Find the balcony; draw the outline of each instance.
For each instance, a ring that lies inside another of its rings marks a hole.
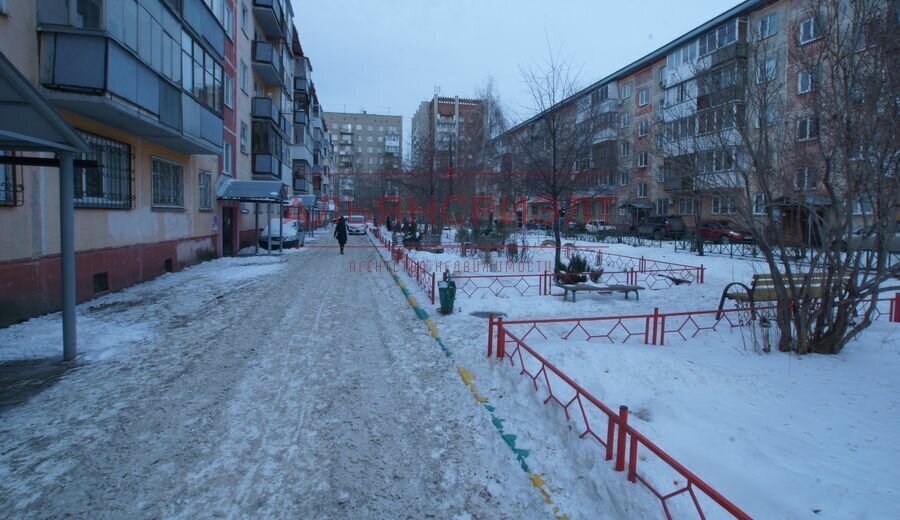
[[[252,99],[252,105],[251,116],[255,119],[264,119],[271,122],[276,125],[280,125],[281,114],[278,108],[271,98],[256,97]]]
[[[308,125],[309,121],[309,115],[304,111],[295,111],[294,114],[294,121],[293,121],[295,125]]]
[[[254,180],[262,180],[281,179],[281,162],[277,156],[272,154],[252,154],[252,172]]]
[[[322,175],[324,171],[323,166],[319,165],[312,165],[310,169],[311,173],[314,175]]]
[[[308,103],[309,97],[309,83],[306,77],[294,77],[294,98],[301,100],[302,103]]]
[[[254,40],[252,46],[252,65],[254,70],[266,85],[274,86],[278,86],[282,85],[281,65],[281,59],[275,45],[266,41]]]
[[[693,191],[694,187],[692,177],[685,175],[683,176],[669,176],[664,179],[664,190],[668,192]]]
[[[736,43],[714,51],[710,56],[710,68],[713,68],[731,60],[740,59],[746,60],[748,55],[748,48],[746,43],[742,42],[736,42]]]
[[[160,145],[187,154],[221,154],[223,127],[222,117],[184,92],[159,73],[144,64],[115,40],[99,35],[42,32],[42,52],[40,58],[40,82],[46,99],[55,106],[127,132]]]
[[[279,0],[253,0],[253,12],[257,22],[266,36],[273,39],[282,39],[284,36],[282,27],[283,23],[283,14]]]

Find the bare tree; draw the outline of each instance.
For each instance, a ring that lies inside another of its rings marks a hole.
[[[595,137],[601,127],[601,106],[606,99],[599,88],[589,92],[580,92],[577,73],[571,64],[550,49],[545,63],[520,71],[532,104],[531,108],[536,114],[533,118],[507,134],[514,159],[513,171],[521,192],[530,197],[542,197],[552,205],[554,216],[555,265],[558,270],[561,263],[561,249],[560,210],[566,210],[568,203],[578,191],[598,184],[590,167],[590,158]]]
[[[774,38],[764,26],[737,28],[736,34],[746,39],[697,61],[690,81],[680,84],[665,121],[663,142],[666,178],[719,206],[750,234],[772,273],[777,301],[776,319],[780,330],[779,349],[799,352],[837,353],[871,323],[876,296],[894,289],[888,281],[900,273],[888,260],[889,244],[896,230],[898,141],[896,132],[898,79],[897,19],[890,3],[882,0],[808,0],[782,28],[787,38]]]

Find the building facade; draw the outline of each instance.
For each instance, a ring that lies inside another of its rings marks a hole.
[[[253,240],[255,229],[253,205],[217,199],[217,187],[227,180],[275,180],[293,188],[294,132],[319,133],[319,146],[312,142],[310,190],[327,193],[330,151],[325,124],[314,107],[308,124],[297,120],[296,107],[317,106],[309,78],[310,68],[297,39],[290,0],[39,0],[5,3],[0,15],[0,50],[93,149],[80,159],[96,162],[96,167],[76,169],[75,196],[77,301],[83,301],[216,256],[233,254]],[[0,166],[0,221],[5,232],[0,240],[0,327],[59,308],[58,170],[52,167]]]
[[[369,173],[382,175],[389,180],[395,174],[401,172],[402,160],[402,116],[369,114],[364,111],[362,113],[328,112],[325,116],[331,129],[331,140],[335,156],[334,160],[340,200],[352,200],[358,196],[358,190],[367,188],[359,185],[357,175]]]
[[[589,174],[597,185],[573,196],[602,200],[586,212],[587,203],[569,214],[578,221],[599,220],[628,229],[648,215],[682,215],[690,228],[703,220],[732,220],[738,211],[738,193],[752,215],[765,215],[765,208],[777,205],[786,214],[793,211],[785,201],[801,201],[795,205],[813,207],[824,197],[815,172],[824,169],[813,156],[819,132],[809,94],[816,89],[818,72],[803,60],[806,51],[815,47],[826,12],[815,12],[816,4],[802,0],[747,0],[569,97],[552,108],[513,127],[501,136],[503,154],[502,171],[513,172],[521,168],[525,155],[520,146],[548,113],[598,106],[598,129],[589,154],[579,161],[574,171]],[[779,146],[769,159],[784,179],[775,194],[764,196],[756,180],[745,187],[742,174],[749,166],[748,147],[742,136],[755,132],[767,135]],[[858,53],[867,49],[866,27],[842,27]],[[540,201],[536,199],[527,212],[532,220],[548,220]],[[852,2],[837,2],[837,9],[848,9],[842,24],[853,25]]]
[[[471,170],[480,166],[480,148],[484,139],[482,100],[435,95],[431,100],[422,102],[413,117],[411,132],[411,159],[416,168],[422,168],[430,165],[438,171],[443,171],[452,165],[455,170]]]

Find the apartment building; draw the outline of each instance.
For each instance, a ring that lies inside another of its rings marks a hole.
[[[598,126],[590,153],[573,170],[577,173],[590,173],[597,185],[575,196],[605,199],[589,212],[577,209],[570,216],[603,220],[628,228],[647,215],[683,215],[690,226],[703,219],[729,220],[736,214],[738,190],[747,190],[738,174],[749,163],[740,151],[739,125],[763,126],[784,145],[778,162],[782,175],[793,179],[793,186],[782,187],[778,200],[765,200],[757,185],[749,186],[753,214],[762,215],[767,204],[777,204],[784,214],[809,210],[824,197],[818,194],[814,171],[819,167],[806,151],[814,146],[817,125],[805,99],[816,86],[815,72],[802,63],[803,47],[817,40],[817,14],[810,12],[810,3],[802,0],[747,0],[562,101],[550,111],[539,114],[508,130],[501,138],[504,172],[521,168],[524,156],[520,147],[548,113],[582,110],[578,107],[599,107]],[[773,85],[765,109],[757,107],[759,100],[746,99],[751,90],[758,96],[762,84]],[[537,198],[527,212],[532,219],[545,214]],[[859,50],[866,48],[862,29],[855,40]],[[784,218],[785,226],[804,219]],[[789,200],[802,201],[792,209]]]
[[[411,133],[411,157],[414,165],[420,169],[431,163],[436,170],[445,170],[452,164],[455,170],[465,171],[480,168],[480,158],[479,151],[484,138],[482,101],[478,99],[470,99],[435,95],[431,100],[422,102],[413,117]]]
[[[5,2],[0,10],[0,51],[93,150],[77,158],[98,166],[76,169],[75,200],[76,297],[79,302],[108,291],[114,291],[207,258],[233,254],[253,240],[256,224],[252,205],[221,194],[232,181],[274,181],[284,186],[284,194],[329,194],[330,142],[310,77],[311,68],[299,44],[289,0],[40,0],[33,2]],[[0,165],[0,221],[5,232],[0,241],[0,326],[60,308],[59,169],[44,166]],[[295,132],[309,137],[311,174],[308,191],[294,181]],[[309,113],[305,120],[296,113]]]
[[[76,170],[75,199],[76,297],[81,300],[124,287],[217,254],[221,247],[214,191],[223,146],[226,21],[224,3],[198,0],[126,0],[118,2],[41,0],[34,2],[8,2],[0,19],[0,50],[93,149],[83,159],[96,161],[99,167]],[[59,179],[56,167],[6,166],[4,174],[17,188],[13,204],[0,206],[0,218],[4,232],[0,245],[0,326],[59,308]]]
[[[353,197],[357,194],[358,185],[356,176],[361,173],[387,174],[400,172],[402,163],[402,116],[371,114],[364,111],[360,113],[328,112],[325,116],[331,128],[331,142],[335,152],[336,175],[339,179],[340,196],[343,201]],[[384,175],[384,179],[390,179],[391,175]]]

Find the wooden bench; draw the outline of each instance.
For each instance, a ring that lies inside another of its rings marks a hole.
[[[423,235],[420,237],[418,249],[434,253],[443,253],[444,249],[440,247],[441,245],[441,235]]]
[[[774,285],[774,277],[770,274],[754,274],[749,288],[740,283],[727,285],[724,296],[739,303],[753,302],[769,302],[779,300]],[[810,278],[806,296],[813,298],[821,298],[827,280],[825,274],[813,274]],[[790,279],[785,275],[785,282],[789,286],[792,280],[797,285],[804,284],[806,273],[798,273]],[[842,289],[848,285],[850,280],[850,274],[841,278],[840,285]],[[729,292],[728,289],[734,285],[744,286],[744,291]]]
[[[629,293],[634,293],[639,301],[639,291],[644,289],[643,287],[630,285],[611,285],[601,286],[589,285],[585,283],[567,284],[556,283],[556,286],[564,290],[564,297],[563,301],[566,301],[569,293],[572,292],[572,302],[576,302],[576,296],[578,292],[594,292],[602,294],[610,294],[614,292],[624,293],[627,300]]]

